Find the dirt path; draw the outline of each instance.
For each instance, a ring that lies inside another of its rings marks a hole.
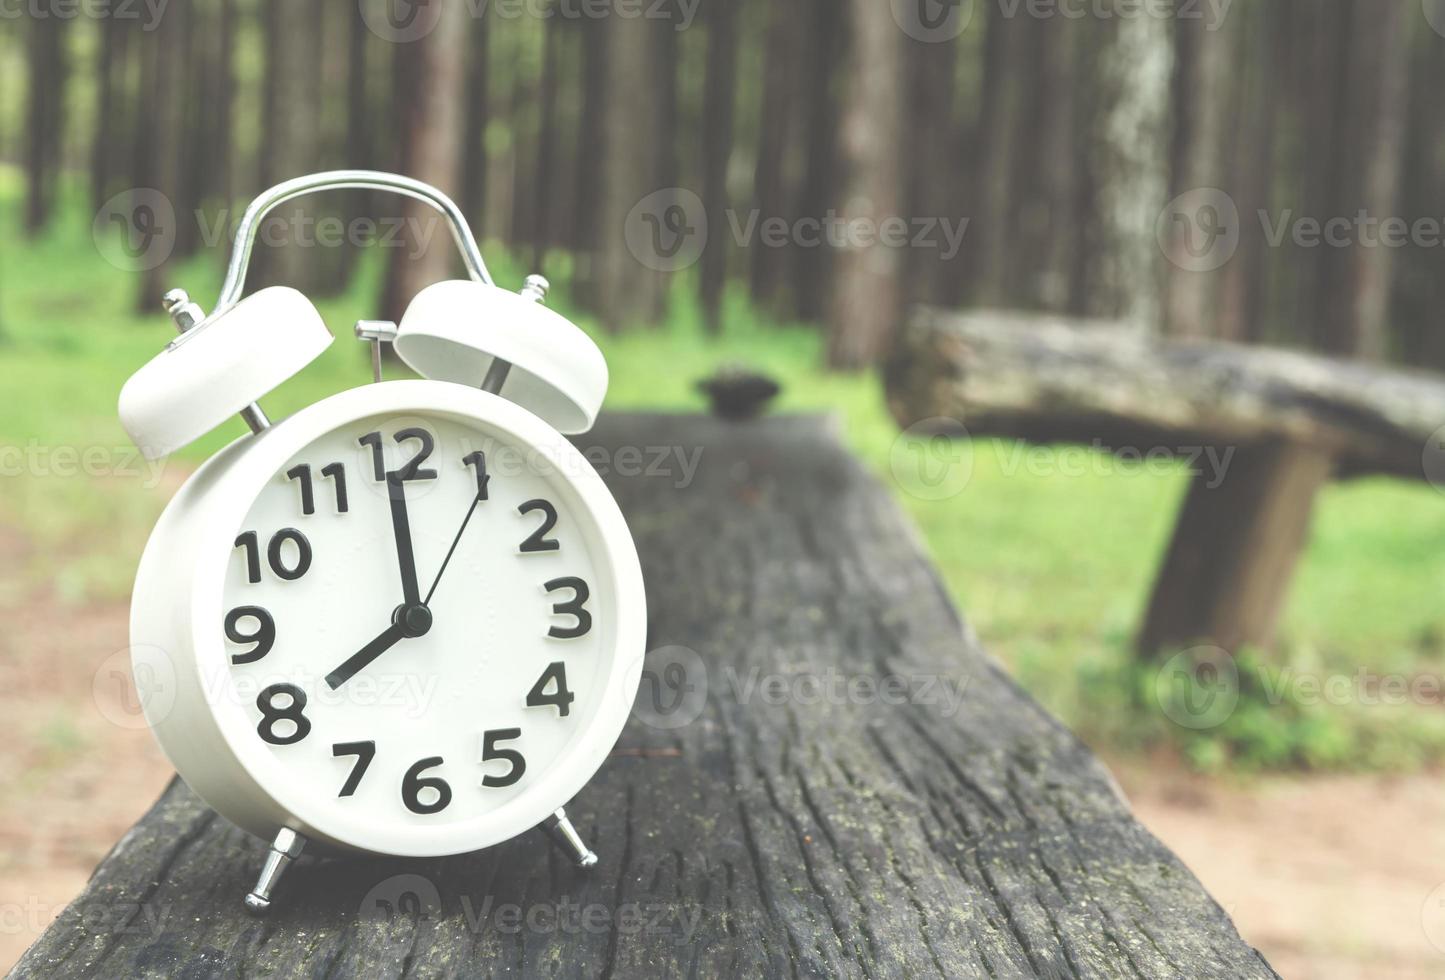
[[[1445,976],[1445,778],[1429,774],[1406,777],[1358,776],[1273,777],[1245,783],[1206,779],[1130,762],[1114,766],[1141,820],[1185,861],[1239,925],[1243,937],[1262,950],[1277,970],[1289,980],[1333,980],[1337,978],[1437,978]]]
[[[0,971],[6,971],[65,904],[81,890],[92,869],[162,790],[173,772],[146,729],[137,723],[133,690],[120,684],[114,670],[126,662],[127,608],[119,604],[71,609],[48,602],[18,604],[5,611],[7,629],[0,634],[0,713],[12,735],[0,756],[0,957]]]

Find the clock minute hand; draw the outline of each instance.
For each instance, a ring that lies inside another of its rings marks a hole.
[[[485,498],[480,491],[473,499],[465,517],[459,528],[424,600],[423,605],[429,606],[433,596],[465,530],[474,514],[479,503]]]
[[[326,676],[325,681],[333,691],[396,644],[407,635],[406,625],[399,619],[391,626]]]
[[[398,472],[387,473],[388,492],[393,530],[403,588],[404,604],[408,607],[416,607],[423,604],[420,596],[404,489],[404,481]]]

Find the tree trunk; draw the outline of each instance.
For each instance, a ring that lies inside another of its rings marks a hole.
[[[710,232],[708,243],[701,256],[700,297],[705,324],[709,332],[716,333],[721,329],[721,304],[726,283],[729,254],[727,177],[732,153],[736,86],[740,0],[713,0],[707,11],[707,56],[702,123],[702,198]]]
[[[466,28],[467,79],[465,85],[465,110],[462,149],[461,198],[459,203],[477,235],[484,235],[488,216],[485,212],[488,171],[488,158],[485,136],[490,115],[489,106],[490,37],[488,16],[474,17]]]
[[[850,0],[852,38],[846,58],[844,106],[838,151],[843,174],[840,213],[851,228],[868,221],[879,233],[867,241],[851,241],[837,248],[828,329],[828,362],[833,368],[856,369],[871,365],[881,356],[901,309],[901,248],[883,240],[887,224],[901,219],[901,145],[903,37],[888,7],[873,0]]]
[[[190,1],[182,21],[179,46],[173,49],[173,56],[178,62],[175,83],[183,94],[179,120],[180,131],[175,147],[177,155],[174,205],[178,218],[174,255],[179,260],[193,255],[201,243],[201,208],[207,191],[206,182],[212,170],[214,144],[215,60],[210,50],[215,38],[207,5]]]
[[[151,44],[154,61],[154,93],[141,110],[152,119],[150,168],[145,180],[135,186],[154,188],[171,201],[177,227],[170,229],[172,245],[183,237],[181,227],[195,222],[195,216],[184,208],[181,195],[185,109],[185,95],[179,82],[184,73],[185,40],[194,11],[189,0],[173,0],[153,32]],[[138,312],[153,316],[160,307],[161,298],[170,285],[170,261],[164,261],[144,271],[137,300]]]
[[[282,76],[278,62],[279,35],[281,27],[280,10],[284,0],[258,0],[262,31],[265,69],[262,74],[261,87],[261,118],[269,123],[277,118]],[[259,143],[257,154],[258,183],[260,188],[267,188],[278,182],[276,165],[274,140],[262,139]]]
[[[1174,62],[1172,91],[1173,129],[1170,150],[1170,182],[1168,199],[1210,188],[1238,193],[1227,167],[1227,153],[1231,132],[1241,122],[1237,116],[1231,119],[1231,86],[1240,71],[1240,59],[1229,17],[1220,25],[1210,25],[1201,19],[1178,18],[1173,26]],[[1216,270],[1203,271],[1189,267],[1187,248],[1194,230],[1188,223],[1171,225],[1163,307],[1164,332],[1175,336],[1202,337],[1218,335],[1221,274]],[[1245,11],[1236,9],[1234,17],[1242,17]]]
[[[123,61],[125,37],[124,23],[112,17],[98,23],[97,49],[93,80],[95,88],[95,113],[92,135],[90,162],[90,198],[92,211],[99,211],[109,195],[111,154],[113,149],[112,123],[116,114],[117,78]]]
[[[536,96],[535,80],[530,71],[530,54],[522,50],[525,41],[513,35],[510,53],[510,70],[505,72],[510,82],[510,103],[507,110],[511,138],[508,150],[511,178],[506,243],[518,252],[536,245],[536,229],[533,209],[536,184],[535,162],[535,147],[540,137],[535,110]]]
[[[1337,69],[1344,79],[1340,104],[1334,107],[1349,137],[1333,147],[1328,217],[1349,220],[1363,210],[1378,222],[1395,215],[1403,148],[1410,24],[1413,16],[1403,5],[1349,0],[1342,39],[1346,59]],[[1385,352],[1393,248],[1354,241],[1348,247],[1322,249],[1318,342],[1322,349],[1379,359]],[[1357,239],[1368,232],[1356,231]]]
[[[1034,25],[1025,18],[1006,17],[1001,10],[990,6],[984,33],[983,107],[979,141],[983,155],[978,180],[982,192],[974,225],[975,241],[972,296],[979,305],[996,307],[1015,306],[1007,291],[1009,256],[1013,254],[1014,220],[1018,168],[1015,156],[1021,144],[1015,134],[1025,130],[1026,84],[1029,74],[1018,67],[1027,62],[1022,53],[1030,32],[1058,28],[1058,24]]]
[[[763,55],[763,82],[760,95],[758,147],[754,170],[753,195],[760,221],[791,216],[787,162],[789,132],[803,121],[798,91],[808,66],[806,56],[810,46],[804,32],[807,5],[797,1],[769,4]],[[769,308],[776,302],[787,280],[789,252],[764,246],[755,240],[748,255],[750,294],[755,304]]]
[[[268,13],[274,46],[267,51],[268,100],[273,101],[269,126],[264,136],[267,185],[300,176],[315,170],[323,149],[322,87],[323,5],[270,0]],[[251,285],[288,285],[310,295],[320,293],[328,283],[321,254],[307,244],[314,240],[316,217],[336,207],[336,202],[316,197],[283,205],[263,224],[252,264]]]
[[[348,10],[343,29],[337,35],[345,37],[344,101],[345,105],[345,130],[341,141],[344,147],[345,167],[371,169],[376,167],[374,159],[370,68],[371,60],[368,56],[368,40],[371,35],[364,21],[355,10]],[[344,196],[347,219],[371,214],[375,195],[364,189],[355,189]],[[342,250],[342,266],[339,274],[342,287],[350,283],[361,256],[360,249],[349,247]]]
[[[957,133],[955,83],[959,46],[951,41],[934,43],[906,42],[907,55],[904,67],[907,78],[905,153],[904,213],[915,218],[954,221],[959,216],[953,207],[954,189],[962,180]],[[946,277],[957,274],[958,255],[947,254],[945,237],[936,234],[937,248],[910,251],[904,270],[908,302],[944,302]]]
[[[606,102],[608,71],[608,35],[603,24],[593,21],[584,21],[580,29],[582,37],[582,70],[579,76],[581,91],[581,116],[579,120],[576,155],[583,163],[577,171],[575,237],[571,244],[578,266],[578,300],[587,305],[596,306],[594,259],[591,253],[599,238],[600,195],[602,186],[600,170],[604,156],[606,136],[603,126],[603,113]]]
[[[1222,339],[1261,342],[1266,340],[1266,305],[1275,257],[1259,232],[1257,215],[1271,210],[1276,151],[1279,93],[1287,90],[1284,75],[1288,61],[1278,53],[1288,45],[1288,34],[1294,26],[1286,19],[1287,9],[1274,3],[1235,11],[1242,23],[1231,23],[1233,42],[1243,61],[1242,74],[1236,88],[1232,155],[1228,164],[1236,189],[1235,197],[1242,226],[1237,257],[1223,267],[1215,335]]]
[[[805,122],[804,175],[796,219],[822,221],[837,197],[839,185],[838,135],[840,102],[835,82],[836,70],[846,39],[844,5],[833,0],[803,0],[808,11],[810,50]],[[829,314],[833,281],[834,251],[823,244],[808,248],[795,242],[788,251],[795,256],[796,314],[803,319],[821,321]]]
[[[1438,96],[1445,88],[1445,46],[1434,32],[1422,29],[1415,36],[1408,112],[1406,161],[1403,172],[1399,213],[1403,215],[1432,215],[1445,195],[1445,183],[1437,161],[1445,158],[1445,104]],[[1445,307],[1445,284],[1438,272],[1438,249],[1409,249],[1396,256],[1394,322],[1399,325],[1399,355],[1403,362],[1445,370],[1445,333],[1437,328],[1438,311]],[[1429,0],[1434,24],[1445,25],[1445,0]]]
[[[210,188],[219,202],[224,214],[232,208],[237,194],[233,156],[236,143],[233,130],[236,84],[234,63],[237,40],[235,0],[220,0],[218,24],[217,83],[214,110],[214,144],[212,158],[214,168],[210,176]]]
[[[1096,29],[1106,36],[1096,61],[1098,109],[1089,169],[1096,183],[1097,212],[1089,284],[1088,313],[1158,327],[1164,260],[1156,239],[1156,222],[1168,190],[1167,116],[1173,57],[1169,22],[1150,15],[1103,22]]]
[[[552,221],[558,149],[557,128],[560,65],[559,52],[564,28],[559,20],[553,19],[546,24],[539,94],[539,128],[535,163],[532,210],[534,229],[531,263],[534,269],[542,270],[548,250],[554,242]]]
[[[53,210],[61,164],[61,146],[65,122],[65,90],[68,72],[66,49],[69,23],[52,14],[32,18],[28,39],[28,75],[26,160],[27,192],[24,223],[27,234],[36,235],[48,224]]]
[[[414,59],[405,91],[404,128],[400,133],[404,157],[402,171],[451,195],[459,183],[460,142],[463,125],[462,106],[465,81],[466,13],[464,5],[455,4],[445,7],[433,32],[408,46]],[[398,320],[415,294],[427,285],[449,277],[454,263],[454,246],[448,233],[431,234],[430,244],[418,258],[409,257],[419,245],[408,237],[407,247],[389,249],[382,306],[386,319]],[[438,226],[441,219],[429,206],[409,199],[398,200],[399,212],[408,227]]]
[[[656,153],[651,143],[658,97],[651,33],[654,27],[645,20],[610,15],[598,27],[606,41],[606,84],[602,112],[602,151],[599,159],[600,175],[598,222],[592,244],[592,294],[597,314],[606,329],[616,332],[632,326],[651,324],[660,318],[665,306],[664,282],[656,268],[655,256],[642,247],[640,256],[633,253],[624,237],[630,213],[642,199],[658,190],[655,173]],[[669,241],[661,246],[669,250],[677,243]]]

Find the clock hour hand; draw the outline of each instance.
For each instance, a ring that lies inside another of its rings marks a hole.
[[[393,625],[375,638],[325,677],[325,681],[333,691],[360,671],[409,634],[402,617],[397,617]]]
[[[417,607],[423,604],[420,596],[404,489],[404,481],[398,472],[387,473],[388,492],[394,537],[403,589],[404,603],[407,607]]]

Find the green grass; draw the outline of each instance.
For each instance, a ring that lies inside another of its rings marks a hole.
[[[726,364],[744,363],[782,379],[781,411],[828,411],[840,417],[849,447],[891,487],[920,529],[952,595],[985,643],[1037,697],[1089,739],[1120,750],[1174,744],[1198,765],[1404,768],[1431,763],[1445,750],[1445,712],[1436,706],[1314,705],[1265,696],[1278,672],[1353,675],[1362,665],[1377,673],[1440,675],[1445,649],[1445,497],[1426,485],[1378,479],[1335,485],[1324,492],[1282,629],[1280,649],[1266,657],[1241,660],[1241,705],[1223,726],[1201,735],[1164,721],[1152,694],[1154,671],[1133,665],[1128,646],[1187,479],[1177,467],[1103,466],[1095,456],[1078,476],[1020,464],[1015,445],[985,439],[955,450],[971,456],[971,476],[959,494],[939,502],[921,499],[898,482],[890,468],[898,437],[874,375],[834,375],[821,370],[821,336],[812,326],[763,323],[738,295],[729,296],[721,337],[708,336],[682,282],[667,327],[618,337],[602,336],[571,304],[561,266],[551,303],[592,329],[608,356],[612,377],[608,408],[701,409],[694,382]],[[0,446],[127,447],[114,413],[120,383],[173,335],[163,313],[133,313],[136,278],[103,262],[91,239],[89,212],[74,200],[50,233],[26,243],[16,229],[20,187],[15,172],[0,169],[0,230],[13,245],[0,258]],[[46,581],[62,603],[123,598],[150,526],[180,474],[242,431],[238,421],[179,453],[161,490],[141,477],[12,477],[1,482],[0,521],[20,529],[33,543],[23,571],[0,577],[0,603],[17,601],[37,581]],[[369,261],[349,294],[318,303],[338,342],[310,368],[265,401],[278,416],[367,378],[364,351],[348,338],[352,321],[372,315],[379,268]],[[173,281],[207,305],[219,287],[221,257],[209,253],[174,269]],[[500,282],[519,282],[524,271],[494,244],[484,247]]]

